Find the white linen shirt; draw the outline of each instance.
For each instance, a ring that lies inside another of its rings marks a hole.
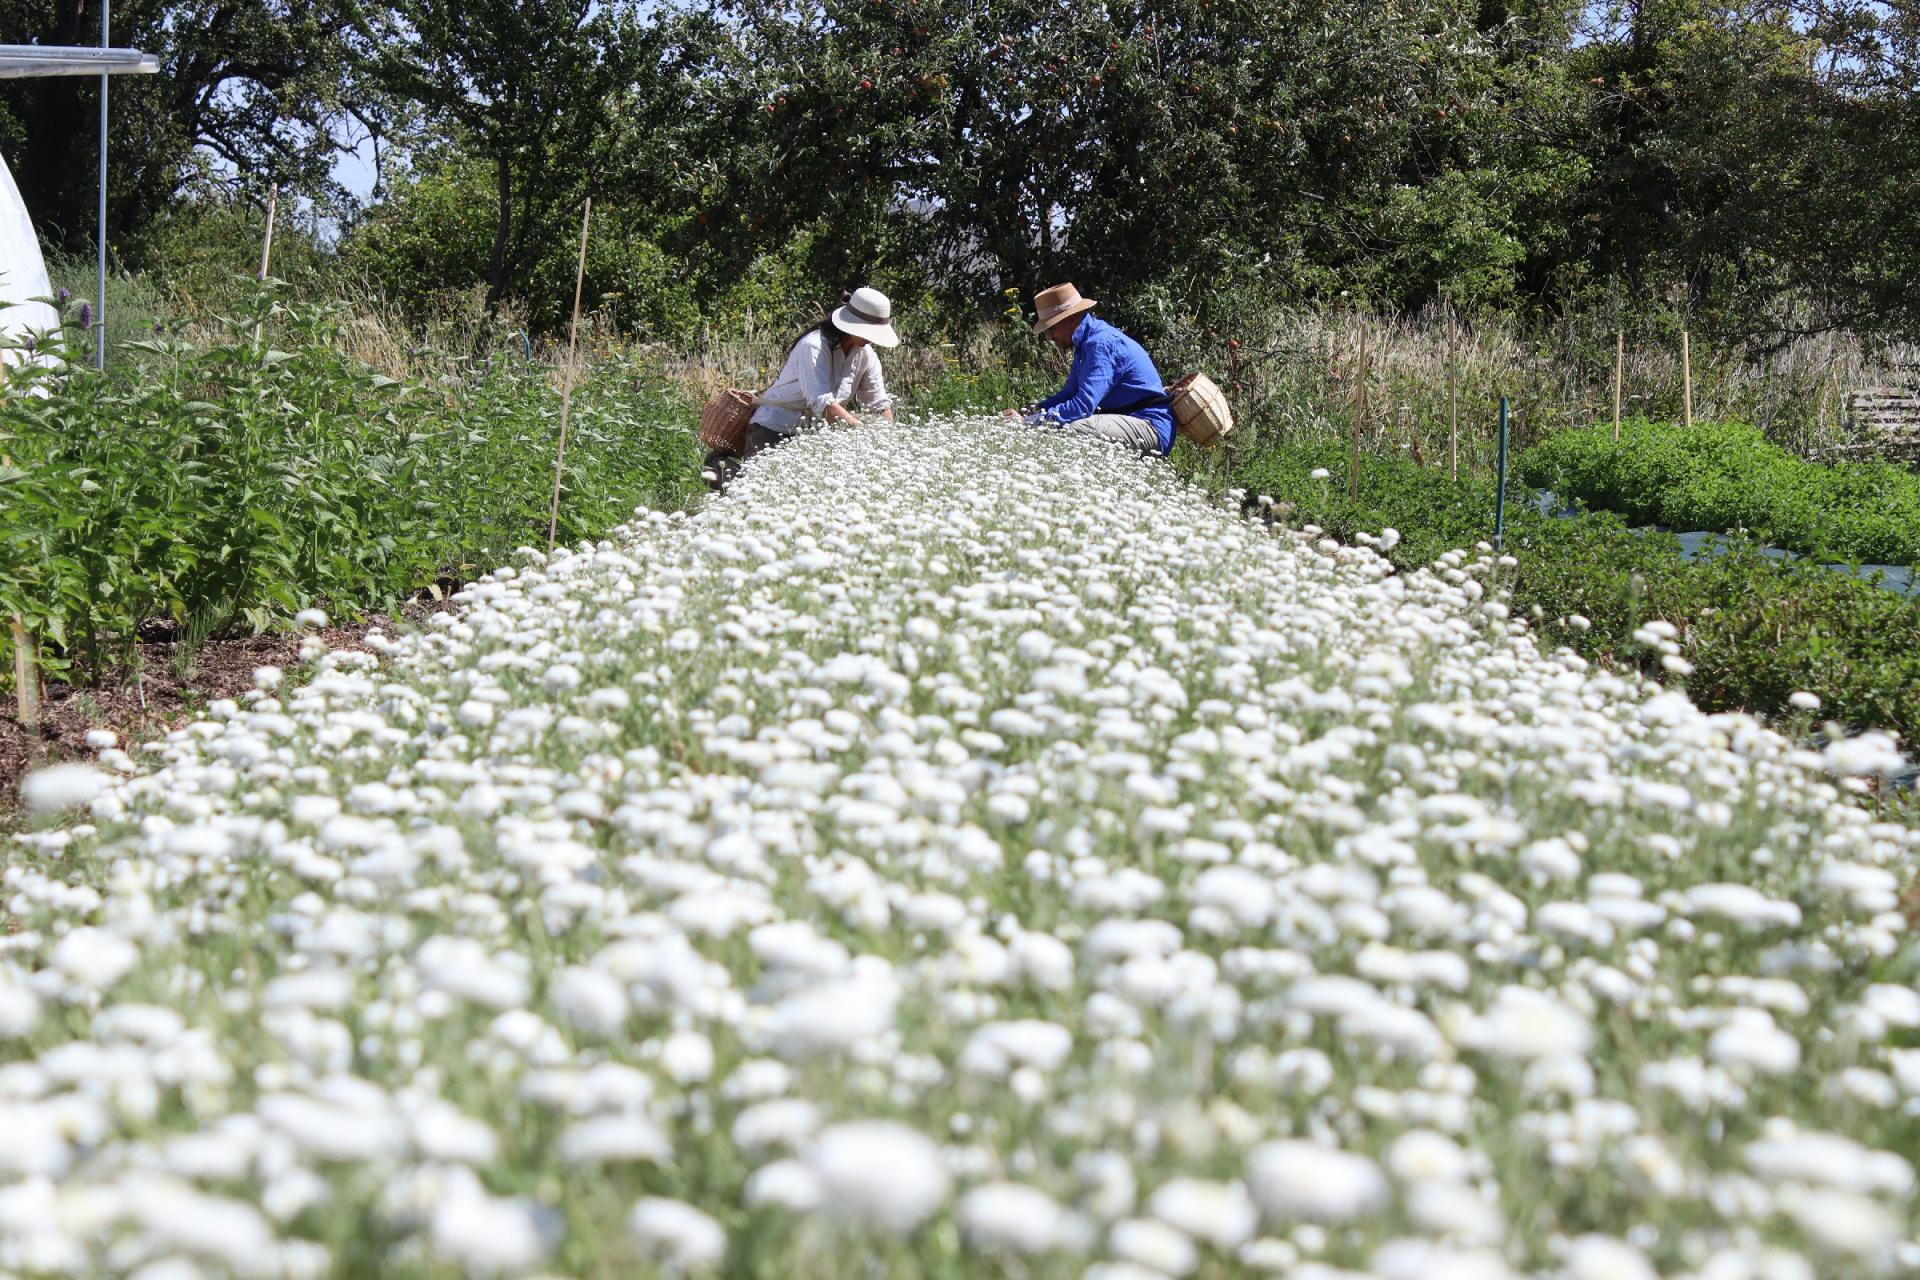
[[[891,407],[892,400],[886,389],[880,361],[872,345],[865,345],[850,355],[836,346],[831,348],[817,328],[802,336],[792,348],[775,383],[758,397],[761,403],[750,422],[780,434],[792,434],[805,418],[822,419],[829,405],[855,403],[876,412]]]

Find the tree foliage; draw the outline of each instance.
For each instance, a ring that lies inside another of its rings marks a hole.
[[[1298,296],[1357,289],[1386,304],[1551,305],[1627,299],[1681,305],[1705,323],[1760,336],[1822,325],[1909,328],[1920,315],[1914,279],[1916,92],[1911,4],[1650,0],[1620,8],[1411,0],[1380,4],[1333,0],[1127,0],[1069,7],[1028,0],[712,0],[717,20],[736,33],[726,145],[706,148],[726,160],[708,212],[744,252],[814,220],[833,228],[839,264],[884,262],[921,271],[953,300],[979,300],[1069,276],[1132,294],[1157,289],[1193,300],[1235,295],[1248,285]]]
[[[343,121],[373,98],[355,51],[362,18],[357,0],[118,0],[111,6],[111,42],[160,55],[160,75],[114,77],[110,92],[109,217],[116,248],[137,251],[140,237],[184,191],[210,176],[227,183],[259,188],[276,181],[333,204],[342,196],[330,173]],[[0,81],[0,144],[42,235],[58,246],[76,250],[91,245],[94,237],[98,80],[88,77]],[[99,43],[100,0],[0,0],[0,41],[62,45]]]
[[[1613,12],[1567,60],[1585,89],[1578,135],[1565,144],[1584,158],[1591,179],[1568,199],[1589,272],[1624,279],[1635,293],[1670,291],[1710,323],[1757,333],[1789,334],[1810,327],[1910,328],[1920,318],[1914,174],[1920,169],[1920,89],[1912,53],[1915,10],[1911,4],[1741,3],[1708,9],[1692,0],[1645,0]]]
[[[632,250],[603,259],[597,279],[605,294],[666,300],[627,308],[635,323],[685,327],[687,298],[733,298],[743,282],[774,281],[814,296],[868,278],[957,314],[990,314],[1041,285],[1070,277],[1142,315],[1170,307],[1191,318],[1246,301],[1357,296],[1398,308],[1434,302],[1541,313],[1574,307],[1667,310],[1757,346],[1826,326],[1911,335],[1920,329],[1920,8],[1914,0],[1544,0],[1114,0],[1066,5],[1046,0],[327,0],[300,8],[127,0],[128,33],[168,58],[115,162],[116,223],[148,227],[199,166],[321,186],[324,153],[345,127],[390,135],[407,161],[345,246],[402,296],[482,286],[490,303],[547,292],[586,195]],[[86,86],[0,87],[0,134],[42,219],[71,230],[91,176],[67,126]],[[57,37],[88,0],[0,0],[22,29]]]
[[[444,126],[492,171],[492,231],[484,272],[490,306],[526,282],[529,267],[586,195],[637,124],[653,78],[648,74],[652,28],[640,26],[628,5],[587,0],[394,0],[381,16],[373,61],[377,80],[388,94],[417,106],[429,125]]]

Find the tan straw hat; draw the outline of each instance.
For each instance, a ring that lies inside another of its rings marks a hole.
[[[1037,316],[1034,328],[1035,333],[1044,334],[1052,325],[1065,318],[1091,309],[1098,304],[1095,300],[1082,298],[1073,283],[1065,283],[1041,291],[1034,297]]]
[[[853,291],[845,303],[832,313],[833,323],[843,332],[866,339],[877,346],[891,348],[899,345],[899,339],[890,323],[891,304],[887,296],[870,287],[862,287]]]

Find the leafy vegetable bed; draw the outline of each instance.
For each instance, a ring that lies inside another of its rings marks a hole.
[[[1690,430],[1674,423],[1637,420],[1623,424],[1620,441],[1614,443],[1610,424],[1552,435],[1520,457],[1516,474],[1526,482],[1641,523],[1655,523],[1679,530],[1749,531],[1772,545],[1818,558],[1902,565],[1920,563],[1920,474],[1891,463],[1812,464],[1767,441],[1757,428],[1741,423],[1699,423]]]
[[[1728,555],[1688,562],[1674,537],[1634,532],[1620,516],[1602,513],[1552,519],[1531,508],[1529,490],[1517,484],[1509,492],[1506,550],[1517,558],[1513,605],[1538,621],[1544,635],[1584,653],[1657,667],[1660,658],[1633,639],[1647,621],[1664,619],[1682,632],[1690,695],[1704,707],[1785,713],[1793,693],[1806,690],[1821,698],[1826,713],[1849,723],[1897,729],[1910,739],[1920,738],[1920,604],[1812,564],[1771,561],[1750,544],[1736,542]],[[1232,484],[1287,503],[1291,522],[1316,524],[1343,539],[1392,527],[1401,538],[1388,554],[1405,569],[1425,566],[1452,549],[1492,539],[1494,484],[1483,477],[1450,481],[1443,471],[1404,459],[1363,456],[1358,499],[1348,498],[1348,449],[1336,443],[1288,445],[1258,442],[1231,472]]]
[[[339,609],[384,606],[442,578],[463,580],[526,544],[544,545],[561,403],[546,366],[474,363],[430,382],[395,382],[340,354],[338,313],[309,310],[243,316],[225,341],[200,350],[160,338],[141,345],[140,358],[106,375],[14,371],[0,396],[0,519],[0,614],[17,613],[45,644],[52,663],[97,663],[131,648],[137,629],[154,619],[171,620],[194,639],[234,625],[258,628],[315,602]],[[688,428],[692,411],[663,383],[608,364],[592,370],[573,396],[559,532],[565,538],[603,530],[629,515],[637,504],[676,506],[697,488],[698,452]],[[261,322],[272,341],[255,342]]]

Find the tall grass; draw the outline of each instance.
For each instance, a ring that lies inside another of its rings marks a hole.
[[[1299,441],[1351,430],[1359,404],[1353,387],[1361,351],[1366,353],[1366,413],[1359,430],[1364,446],[1432,462],[1447,458],[1450,417],[1457,417],[1461,466],[1474,470],[1492,466],[1497,402],[1510,398],[1515,445],[1523,446],[1558,430],[1610,419],[1614,368],[1614,333],[1592,322],[1567,323],[1552,335],[1528,337],[1510,322],[1474,322],[1437,309],[1417,315],[1292,311],[1255,315],[1231,338],[1173,325],[1155,353],[1165,371],[1203,367],[1231,391],[1237,415],[1259,437]],[[1891,379],[1901,352],[1873,354],[1850,335],[1829,335],[1798,340],[1770,356],[1743,355],[1693,343],[1694,417],[1749,420],[1782,445],[1803,454],[1833,445],[1845,434],[1844,407],[1847,391]],[[1682,374],[1678,339],[1629,340],[1622,378],[1623,415],[1678,418],[1682,411]],[[1450,409],[1449,373],[1458,405]]]
[[[1264,441],[1308,441],[1351,432],[1358,406],[1354,383],[1361,348],[1366,350],[1366,411],[1359,431],[1363,448],[1444,466],[1448,458],[1450,414],[1457,419],[1460,466],[1476,472],[1493,467],[1498,400],[1510,398],[1514,448],[1523,448],[1556,431],[1611,420],[1616,332],[1603,316],[1572,316],[1531,328],[1506,318],[1477,319],[1434,308],[1418,314],[1381,314],[1356,310],[1249,309],[1227,326],[1206,327],[1192,316],[1167,309],[1121,321],[1143,338],[1164,376],[1202,369],[1228,390],[1241,430],[1236,444],[1205,462],[1210,469]],[[1804,336],[1762,354],[1723,347],[1696,335],[1691,343],[1694,417],[1750,422],[1781,447],[1803,455],[1820,454],[1850,437],[1845,408],[1850,391],[1911,378],[1920,349],[1873,347],[1852,334]],[[937,407],[1009,405],[1059,384],[1066,361],[1016,321],[979,326],[952,336],[915,332],[908,316],[903,346],[884,355],[889,387]],[[690,350],[647,344],[645,357],[698,395],[726,386],[759,387],[770,383],[798,327],[749,317],[735,330],[707,334]],[[1622,376],[1622,416],[1678,420],[1683,414],[1683,378],[1678,327],[1649,320],[1628,338]],[[1449,370],[1457,405],[1450,409]]]
[[[132,343],[152,337],[156,325],[163,325],[169,309],[163,293],[151,276],[127,271],[110,261],[106,284],[106,338],[109,360],[117,359]],[[98,281],[97,261],[89,256],[55,253],[48,256],[46,263],[50,283],[56,294],[63,288],[71,292],[73,302],[86,301],[93,307],[98,307]]]
[[[1492,466],[1497,405],[1503,394],[1511,400],[1513,444],[1522,448],[1558,430],[1611,420],[1615,333],[1600,317],[1568,318],[1544,332],[1526,335],[1513,322],[1477,322],[1436,308],[1414,316],[1351,312],[1278,311],[1251,316],[1232,337],[1203,334],[1175,319],[1156,354],[1165,370],[1202,366],[1231,390],[1238,419],[1251,428],[1239,447],[1253,447],[1259,439],[1307,440],[1352,430],[1356,409],[1353,381],[1362,344],[1367,352],[1367,411],[1359,429],[1363,446],[1432,463],[1447,459],[1450,369],[1457,389],[1460,466],[1477,471]],[[1906,378],[1919,353],[1913,348],[1874,349],[1851,334],[1826,334],[1796,339],[1768,354],[1731,351],[1697,339],[1691,344],[1694,418],[1750,421],[1777,444],[1802,455],[1827,451],[1850,435],[1845,409],[1849,391]],[[1622,378],[1622,416],[1679,419],[1683,411],[1683,375],[1678,335],[1655,332],[1628,338]]]

